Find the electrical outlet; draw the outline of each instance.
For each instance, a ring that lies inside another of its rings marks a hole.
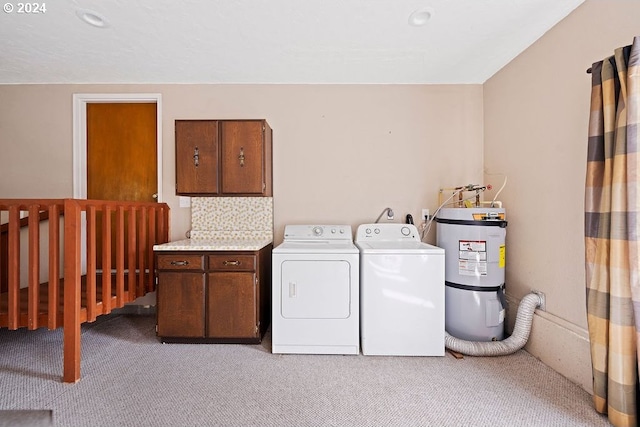
[[[421,216],[422,220],[426,220],[425,221],[429,219],[429,215],[430,213],[429,209],[424,209],[423,207],[422,211],[422,215]]]
[[[191,197],[179,196],[179,207],[190,207],[191,205]]]
[[[540,297],[541,303],[538,309],[542,311],[546,311],[546,297],[544,293],[540,291],[534,290],[532,290],[532,293],[534,293]]]

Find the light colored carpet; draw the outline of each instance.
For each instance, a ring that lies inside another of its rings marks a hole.
[[[52,410],[0,410],[0,427],[49,427],[53,426]]]
[[[609,426],[607,418],[594,412],[589,394],[522,350],[510,356],[487,358],[466,357],[460,361],[448,354],[444,357],[385,357],[318,355],[275,355],[271,353],[269,331],[261,345],[161,344],[155,336],[155,317],[146,315],[112,314],[82,328],[82,379],[76,384],[62,384],[62,330],[0,331],[0,410],[51,409],[55,426],[509,426]]]

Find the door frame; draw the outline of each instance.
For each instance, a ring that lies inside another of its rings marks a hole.
[[[87,138],[86,107],[88,103],[156,103],[156,111],[157,139],[156,143],[157,161],[157,202],[163,202],[162,180],[162,96],[158,93],[94,94],[73,94],[73,197],[79,199],[87,199]]]

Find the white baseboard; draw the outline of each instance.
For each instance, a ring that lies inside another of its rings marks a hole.
[[[533,322],[529,339],[524,349],[532,355],[591,394],[593,394],[592,381],[592,372],[588,331],[545,311],[536,310],[534,315]],[[510,333],[514,326],[519,301],[507,295],[507,302],[509,307],[507,328]]]

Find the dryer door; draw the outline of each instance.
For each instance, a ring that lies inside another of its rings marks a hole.
[[[281,289],[281,314],[283,318],[296,319],[347,319],[350,315],[350,294],[351,286],[350,263],[344,260],[286,260],[281,265],[282,272]]]

